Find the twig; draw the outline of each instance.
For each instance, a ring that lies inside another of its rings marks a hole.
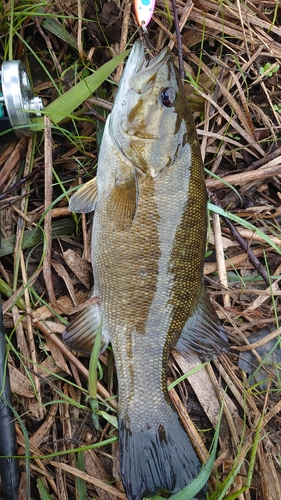
[[[119,49],[120,53],[124,51],[126,46],[128,34],[131,9],[132,4],[131,1],[126,1],[124,7],[124,13],[122,26],[120,42]],[[115,76],[115,80],[119,83],[122,74],[123,68],[123,63],[121,63],[117,68]]]
[[[51,56],[53,60],[54,65],[60,76],[62,73],[62,69],[60,65],[54,49],[51,43],[50,38],[49,36],[45,34],[44,30],[41,28],[41,24],[42,20],[39,19],[41,18],[36,17],[34,18],[36,26],[39,32],[45,41],[48,48]]]
[[[220,221],[219,215],[214,213],[213,216],[213,220],[214,234],[216,253],[218,267],[218,271],[219,277],[221,283],[224,287],[228,288],[228,283],[224,255],[221,230]],[[230,308],[231,304],[230,299],[230,294],[224,294],[223,296],[224,308]]]
[[[229,270],[233,270],[234,265],[236,269],[240,269],[242,268],[244,270],[253,268],[252,264],[248,263],[247,261],[247,257],[244,252],[237,255],[231,257],[231,259],[227,260],[226,263],[226,269]],[[206,262],[204,266],[204,275],[206,276],[213,273],[217,271],[218,265],[217,267],[217,262]],[[264,251],[262,248],[254,248],[253,253],[258,257],[263,255]],[[233,289],[230,293],[234,293]],[[214,295],[217,292],[213,292]],[[241,290],[238,292],[241,293]],[[218,292],[221,293],[223,292]]]
[[[281,328],[278,328],[273,332],[269,334],[262,339],[258,341],[242,346],[233,346],[232,349],[240,352],[247,351],[251,351],[262,346],[266,344],[271,340],[276,338],[280,336],[281,332]]]
[[[174,17],[175,30],[176,34],[178,49],[178,50],[179,71],[181,79],[183,80],[185,76],[184,69],[183,61],[182,44],[182,39],[180,31],[178,16],[178,9],[176,4],[176,0],[172,0],[173,11]]]
[[[34,178],[44,169],[44,164],[40,165],[31,172],[25,176],[22,177],[19,181],[14,184],[4,192],[0,194],[0,201],[1,201],[6,198],[10,195],[15,191],[21,188],[23,184],[24,184],[28,181]],[[52,160],[54,161],[58,156],[69,141],[67,140],[60,145],[56,148],[52,155]],[[2,180],[2,171],[1,173],[1,182]]]
[[[30,355],[34,371],[36,372],[38,371],[39,361],[38,361],[32,326],[31,315],[32,311],[30,301],[29,290],[27,285],[28,281],[25,263],[24,259],[22,251],[20,256],[21,262],[21,270],[24,287],[24,295],[26,307],[26,315],[27,327],[26,329],[27,333],[27,337],[29,344]],[[38,401],[38,419],[41,420],[44,418],[45,413],[45,409],[42,405],[42,396],[40,382],[35,376],[34,382],[36,390]]]
[[[93,115],[95,118],[104,123],[106,122],[106,119],[93,108],[91,106],[89,102],[85,101],[84,103],[85,105],[88,109],[89,110],[87,114],[86,112],[86,115]]]
[[[252,241],[260,242],[261,243],[266,244],[264,238],[258,234],[255,233],[251,230],[243,228],[239,228],[239,233],[242,238],[248,239]],[[271,242],[280,247],[281,245],[281,239],[276,236],[270,236],[270,238]],[[223,230],[224,234],[228,235],[231,231],[226,228]]]
[[[42,321],[34,321],[34,325],[38,327],[43,334],[50,338],[68,360],[73,364],[74,364],[78,371],[88,380],[89,371],[85,367],[74,355],[63,343]],[[117,407],[116,401],[113,399],[108,400],[111,396],[108,391],[104,388],[100,382],[97,382],[97,387],[98,393],[102,399],[107,400],[107,402],[112,408],[116,409]]]
[[[277,295],[280,290],[279,285],[279,281],[281,280],[275,280],[274,283],[265,290],[266,294],[265,295],[261,294],[252,302],[250,306],[249,306],[245,309],[244,310],[242,314],[246,314],[246,315],[255,310],[260,308],[265,301],[270,297],[274,296],[274,292],[277,292]],[[280,264],[276,270],[275,269],[274,275],[279,275],[281,271],[281,267]]]
[[[99,479],[93,477],[77,468],[72,467],[67,464],[53,461],[50,460],[50,464],[56,468],[59,468],[71,474],[76,477],[78,477],[100,488],[104,491],[112,495],[121,499],[122,500],[126,500],[126,495],[118,490],[118,489],[104,482]]]
[[[235,227],[229,220],[227,217],[222,216],[222,218],[236,240],[242,249],[248,256],[249,260],[251,263],[263,278],[267,285],[270,286],[271,282],[269,275],[264,267],[256,257],[248,245],[247,241],[244,240]],[[207,190],[211,201],[218,207],[222,208],[216,195],[208,190]]]
[[[274,151],[272,153],[268,154],[264,157],[250,164],[249,167],[244,170],[244,172],[247,171],[251,171],[256,169],[260,167],[262,167],[266,164],[267,164],[276,158],[281,155],[281,146]]]
[[[17,164],[25,153],[27,145],[27,137],[22,137],[15,147],[10,156],[9,156],[1,170],[0,185],[0,191],[1,191],[4,184],[9,177],[11,173],[15,168]]]
[[[187,0],[187,2],[182,10],[181,15],[179,22],[179,31],[181,32],[185,25],[187,21],[194,6],[193,1],[191,0]],[[168,45],[171,50],[172,51],[176,42],[174,40],[170,40],[170,41]],[[177,10],[179,11],[178,7]]]
[[[50,208],[52,201],[52,153],[51,155],[52,147],[52,140],[50,119],[46,116],[44,117],[45,129],[45,206],[44,206],[46,214],[44,220],[44,230],[46,237],[46,250],[43,265],[43,274],[49,298],[52,305],[57,305],[57,303],[54,291],[52,279],[51,270],[52,235],[52,230],[51,226],[52,216]]]
[[[77,3],[78,24],[77,33],[77,42],[78,50],[80,57],[83,62],[86,62],[87,60],[86,54],[85,53],[83,49],[82,36],[82,17],[83,17],[82,13],[82,9],[81,0],[78,0]]]

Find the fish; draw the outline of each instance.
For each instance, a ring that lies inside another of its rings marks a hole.
[[[69,211],[88,213],[94,209],[91,254],[96,302],[81,312],[68,326],[63,336],[64,341],[70,348],[91,353],[100,324],[102,350],[111,342],[115,360],[118,382],[118,423],[121,476],[128,500],[139,500],[153,496],[162,489],[175,493],[187,486],[199,473],[201,464],[186,433],[181,425],[167,390],[167,363],[172,348],[185,356],[209,359],[229,350],[227,336],[208,297],[203,279],[203,267],[206,244],[207,216],[207,198],[203,167],[195,126],[183,85],[169,49],[165,48],[150,60],[146,58],[144,41],[139,39],[134,44],[124,70],[111,112],[106,122],[100,150],[96,177],[77,190],[70,200]],[[196,494],[196,500],[206,499],[206,487]]]

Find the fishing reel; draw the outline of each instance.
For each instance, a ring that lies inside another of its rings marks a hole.
[[[31,85],[23,62],[18,60],[8,61],[2,63],[0,74],[0,142],[2,133],[13,130],[17,137],[32,136],[32,117],[36,116],[40,118],[43,107],[42,99],[33,95]]]

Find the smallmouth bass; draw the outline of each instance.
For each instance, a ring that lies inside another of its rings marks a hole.
[[[200,469],[200,463],[187,435],[181,426],[167,391],[166,369],[170,350],[174,348],[186,356],[194,353],[201,358],[209,358],[226,350],[228,345],[225,333],[207,296],[203,280],[203,263],[206,244],[207,200],[203,168],[196,131],[183,86],[169,50],[165,49],[151,60],[146,61],[143,40],[138,40],[133,47],[125,68],[112,111],[107,120],[100,150],[97,177],[80,188],[71,198],[69,209],[76,212],[87,212],[94,210],[91,257],[94,277],[94,296],[99,298],[97,303],[83,311],[71,322],[64,335],[64,340],[69,347],[90,353],[102,318],[102,348],[111,342],[115,358],[118,380],[118,416],[121,474],[128,500],[141,500],[155,495],[160,488],[178,492],[196,477]],[[196,496],[197,500],[207,498],[204,488]]]

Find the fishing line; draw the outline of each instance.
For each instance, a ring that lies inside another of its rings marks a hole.
[[[153,48],[148,38],[148,31],[147,27],[151,19],[154,12],[156,0],[134,0],[135,11],[137,20],[141,32],[140,37],[144,39],[148,48]],[[180,31],[179,21],[178,16],[178,9],[176,4],[176,0],[172,0],[172,4],[174,17],[174,22],[177,41],[178,51],[179,72],[182,80],[185,78],[184,67],[183,63],[182,42],[182,37]]]

